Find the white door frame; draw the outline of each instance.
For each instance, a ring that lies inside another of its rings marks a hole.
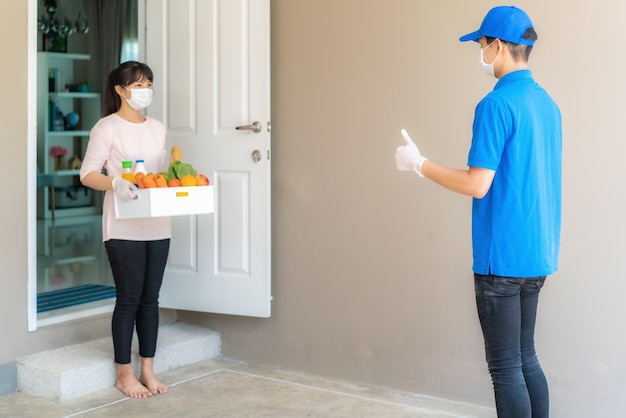
[[[27,71],[28,75],[27,96],[27,124],[28,128],[27,137],[27,235],[28,269],[28,289],[27,294],[28,300],[27,304],[28,314],[28,332],[37,330],[37,228],[36,213],[37,195],[36,191],[37,171],[36,155],[37,145],[37,73],[37,31],[36,26],[38,10],[38,0],[28,0],[28,16],[27,20],[28,34]]]
[[[28,75],[27,92],[27,185],[27,303],[28,332],[33,332],[42,326],[61,323],[76,319],[112,312],[114,307],[113,303],[94,308],[83,309],[70,313],[52,316],[45,319],[38,319],[37,310],[37,191],[37,62],[37,47],[39,32],[37,31],[38,5],[39,0],[27,0],[28,9],[27,16],[28,34],[27,71]],[[145,59],[145,1],[138,1],[138,33],[140,56],[140,60]]]

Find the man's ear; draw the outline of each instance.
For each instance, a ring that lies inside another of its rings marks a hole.
[[[507,47],[507,43],[505,42],[504,42],[498,38],[496,38],[497,45],[498,51],[499,53],[503,53],[505,48]]]

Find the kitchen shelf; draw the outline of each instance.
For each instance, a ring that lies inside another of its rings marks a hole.
[[[83,189],[79,178],[80,170],[74,168],[80,165],[73,157],[83,160],[91,129],[101,116],[101,93],[95,92],[65,91],[65,85],[86,79],[84,75],[79,76],[91,57],[86,54],[39,52],[37,58],[37,262],[37,293],[96,283],[114,283],[102,241],[102,206],[103,192]],[[80,116],[77,129],[52,130],[50,101],[55,101],[56,106],[64,115],[74,111]],[[49,155],[53,145],[69,149],[63,164],[56,169],[55,158]],[[56,74],[60,82],[54,83],[49,80],[49,74]],[[67,165],[72,158],[72,165]]]
[[[75,176],[79,175],[80,170],[57,170],[54,174],[54,175],[59,176]]]
[[[65,130],[63,131],[48,131],[47,136],[51,138],[77,137],[88,137],[90,133],[90,131],[86,130]]]
[[[87,61],[91,59],[91,55],[53,52],[39,52],[37,59],[37,75],[38,79],[37,100],[37,136],[38,142],[37,155],[39,174],[43,176],[52,177],[38,187],[37,202],[37,216],[41,219],[53,219],[101,212],[102,192],[89,191],[92,196],[88,206],[72,207],[73,202],[65,202],[65,207],[60,208],[59,199],[54,198],[55,193],[62,193],[58,196],[61,200],[66,196],[62,189],[76,187],[80,187],[79,170],[55,169],[54,157],[48,154],[53,146],[65,147],[69,152],[64,158],[64,165],[73,157],[82,158],[86,150],[91,128],[101,118],[101,93],[94,92],[67,91],[66,86],[77,82],[75,75],[75,64],[80,61]],[[75,111],[79,116],[78,129],[54,130],[60,128],[53,125],[51,113],[56,108],[63,116]],[[54,102],[55,106],[50,105]]]
[[[102,96],[98,93],[88,92],[49,92],[49,97],[57,99],[67,98],[78,99],[98,99]]]

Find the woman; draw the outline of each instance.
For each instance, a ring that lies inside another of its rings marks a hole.
[[[148,172],[162,172],[167,170],[165,158],[165,128],[161,122],[145,116],[140,112],[151,103],[153,74],[146,64],[132,61],[124,63],[109,73],[104,94],[105,116],[97,122],[91,131],[90,138],[80,172],[81,183],[93,189],[106,191],[104,199],[102,220],[104,244],[107,252],[116,287],[116,302],[112,320],[112,334],[117,372],[116,387],[129,397],[144,398],[168,391],[167,386],[159,381],[154,373],[153,366],[159,322],[158,298],[169,249],[171,230],[169,217],[121,220],[115,219],[114,194],[121,200],[131,200],[134,196],[135,185],[122,178],[122,161],[143,159]],[[136,377],[131,366],[131,343],[135,327],[137,332],[141,362],[141,376]],[[104,167],[106,174],[101,173]]]

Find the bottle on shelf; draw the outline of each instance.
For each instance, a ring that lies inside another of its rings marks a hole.
[[[144,173],[142,174],[147,174],[147,172],[144,164],[144,160],[142,159],[135,161],[135,167],[134,174],[136,174],[139,172]]]
[[[122,178],[123,178],[131,182],[131,183],[135,183],[135,177],[132,171],[132,161],[123,161],[122,164]]]

